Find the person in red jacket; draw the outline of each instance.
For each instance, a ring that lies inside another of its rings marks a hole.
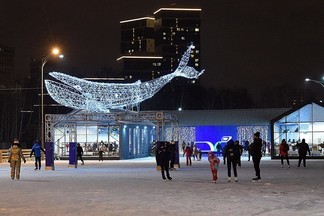
[[[283,160],[285,157],[287,162],[288,168],[290,168],[289,158],[288,156],[289,146],[286,141],[287,140],[283,139],[279,147],[279,155],[281,158],[281,165],[282,169],[284,167]]]
[[[214,153],[210,151],[208,154],[208,160],[210,164],[210,168],[212,173],[212,177],[213,183],[216,183],[218,177],[217,174],[218,169],[220,161],[220,160],[217,156],[216,157]]]
[[[191,167],[192,163],[191,158],[192,152],[191,148],[188,144],[185,149],[186,160],[186,164],[187,166],[190,165]]]

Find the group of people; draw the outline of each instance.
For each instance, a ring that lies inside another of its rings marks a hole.
[[[20,178],[20,172],[21,164],[22,160],[26,164],[26,160],[22,150],[18,139],[14,139],[13,143],[10,149],[9,150],[9,154],[8,163],[10,163],[11,171],[11,179],[13,180],[16,178],[18,181]],[[35,170],[40,170],[41,168],[41,152],[42,150],[45,154],[45,151],[41,146],[38,140],[36,140],[33,145],[30,155],[31,158],[34,153],[35,159]]]
[[[199,148],[194,144],[190,145],[185,143],[185,141],[183,141],[182,145],[183,157],[186,156],[186,165],[191,167],[192,163],[191,157],[193,157],[193,161],[194,160],[200,161],[202,156],[201,149]]]
[[[299,158],[297,167],[298,166],[299,168],[301,164],[301,162],[303,162],[303,166],[306,167],[306,157],[308,152],[309,156],[311,154],[310,151],[309,146],[305,141],[305,139],[302,139],[302,142],[297,144]],[[286,159],[288,167],[289,168],[290,168],[289,155],[288,156],[289,146],[284,138],[279,146],[279,155],[281,159],[281,166],[283,169],[284,165],[284,159]]]
[[[231,182],[232,178],[231,177],[231,170],[233,167],[234,178],[234,182],[238,182],[237,166],[241,166],[241,156],[243,152],[243,148],[238,141],[234,142],[231,138],[227,143],[223,151],[223,156],[224,164],[228,163],[227,164],[228,178],[228,182]],[[249,147],[249,151],[252,157],[253,162],[256,176],[251,180],[256,181],[261,179],[260,168],[260,163],[262,155],[262,141],[260,138],[260,132],[255,132],[253,141]],[[212,175],[212,181],[216,184],[217,178],[217,171],[219,166],[220,160],[211,150],[208,154],[208,160],[210,164],[210,167]]]

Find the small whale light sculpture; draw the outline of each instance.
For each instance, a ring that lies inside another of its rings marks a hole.
[[[58,82],[51,80],[45,80],[45,85],[50,96],[58,103],[71,108],[85,110],[92,112],[96,112],[105,113],[110,112],[111,109],[128,109],[136,106],[141,102],[155,95],[158,91],[175,77],[184,77],[190,79],[197,79],[204,71],[199,72],[192,67],[187,66],[190,56],[190,52],[194,45],[190,45],[182,57],[178,67],[174,72],[146,82],[142,82],[139,80],[133,83],[104,83],[89,81],[57,72],[51,72],[50,75],[62,82]]]

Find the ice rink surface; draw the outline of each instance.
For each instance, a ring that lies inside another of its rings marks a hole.
[[[148,216],[175,215],[184,216],[193,215],[197,216],[212,215],[220,216],[281,215],[306,216],[324,215],[324,160],[307,160],[307,167],[297,167],[297,160],[291,160],[291,168],[285,167],[281,168],[280,161],[263,158],[261,162],[261,174],[262,180],[258,182],[250,181],[254,176],[253,163],[243,156],[242,161],[242,166],[237,168],[239,183],[227,182],[227,167],[221,164],[218,174],[219,178],[216,184],[212,183],[212,178],[207,158],[203,157],[202,161],[193,161],[192,166],[185,166],[184,157],[180,157],[180,167],[175,171],[171,171],[172,181],[163,181],[160,172],[156,170],[155,158],[149,158],[120,161],[85,161],[85,165],[77,168],[68,168],[68,161],[55,161],[55,171],[44,171],[44,163],[41,171],[34,171],[34,163],[30,161],[22,165],[20,180],[11,180],[9,163],[0,163],[0,216],[41,215],[49,216],[56,215],[80,215],[125,216],[129,215]]]

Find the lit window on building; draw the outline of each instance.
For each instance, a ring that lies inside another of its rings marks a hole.
[[[199,67],[199,63],[195,63],[195,66],[198,67]]]
[[[196,53],[199,53],[199,50],[196,50]]]
[[[195,28],[195,32],[199,32],[200,31],[199,28]]]
[[[181,40],[185,40],[185,37],[181,37]]]
[[[195,59],[195,62],[199,62],[199,59]]]
[[[156,63],[152,63],[153,67],[154,66],[158,65]]]
[[[161,63],[157,63],[157,66],[161,66]]]
[[[166,37],[163,37],[163,40],[166,40]]]
[[[163,35],[166,35],[165,31],[164,33],[163,31]]]

